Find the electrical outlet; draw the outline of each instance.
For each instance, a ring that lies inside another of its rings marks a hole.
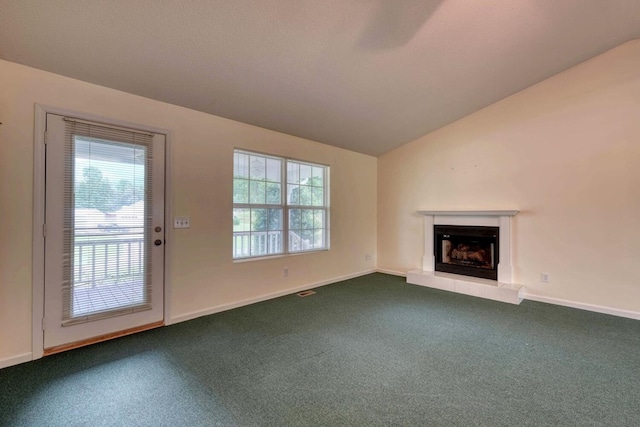
[[[372,259],[372,255],[370,254],[365,254],[365,261],[370,261]]]
[[[174,217],[174,224],[173,228],[176,229],[183,228],[190,228],[190,218],[188,217]]]
[[[549,283],[551,282],[551,278],[549,273],[547,273],[543,272],[542,274],[541,272],[541,282],[545,283]]]
[[[288,267],[285,266],[283,269],[283,277],[288,277],[289,273],[289,271]]]

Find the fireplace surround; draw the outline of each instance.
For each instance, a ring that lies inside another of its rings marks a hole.
[[[417,211],[424,216],[424,252],[422,269],[407,272],[407,283],[431,287],[510,303],[519,304],[522,299],[522,286],[514,283],[511,248],[511,219],[520,211],[514,210],[470,210],[450,211]],[[462,261],[471,259],[476,261],[483,260],[482,267],[466,265],[476,271],[482,268],[488,270],[487,265],[491,265],[491,277],[468,276],[468,271],[443,271],[442,264],[450,264],[443,269],[449,269],[451,262],[443,262],[442,255],[439,260],[436,245],[442,245],[444,240],[449,240],[453,250],[454,241],[459,252],[455,256]],[[451,236],[447,239],[441,237],[438,244],[436,226],[452,227],[449,231],[462,231],[470,227],[487,228],[489,236],[476,236],[481,238],[475,239],[473,235],[466,243],[451,238],[452,233],[442,233]],[[496,230],[492,257],[487,257],[487,253],[491,254],[491,246],[483,237],[492,237]],[[479,251],[485,251],[481,258]]]

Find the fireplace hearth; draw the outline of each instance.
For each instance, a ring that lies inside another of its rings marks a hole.
[[[497,266],[499,258],[499,228],[487,226],[439,225],[434,225],[434,241],[435,271],[450,273],[493,280],[497,280],[498,276]]]

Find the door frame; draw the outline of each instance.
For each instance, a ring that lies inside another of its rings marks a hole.
[[[165,135],[165,193],[164,197],[165,221],[163,226],[165,231],[164,264],[164,299],[163,316],[165,325],[170,325],[170,298],[169,265],[167,261],[170,257],[172,233],[171,220],[171,169],[172,152],[171,145],[171,130],[131,122],[35,103],[33,187],[32,286],[32,360],[43,358],[44,350],[44,332],[43,325],[44,315],[45,265],[45,240],[44,235],[45,213],[45,162],[46,158],[45,143],[46,115],[51,114],[74,117],[80,119],[118,127],[128,128]]]

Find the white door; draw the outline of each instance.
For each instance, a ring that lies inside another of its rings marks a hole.
[[[164,221],[164,172],[165,136],[100,124],[47,113],[46,127],[45,266],[44,346],[45,351],[89,341],[95,338],[163,321]]]

